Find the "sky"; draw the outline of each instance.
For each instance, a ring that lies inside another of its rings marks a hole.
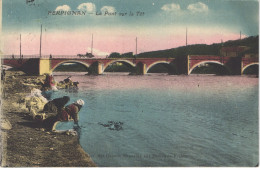
[[[21,37],[22,55],[39,55],[41,24],[42,26],[42,55],[72,55],[83,54],[87,52],[91,52],[92,36],[93,34],[93,54],[97,56],[106,56],[113,52],[123,53],[136,51],[136,37],[137,39],[137,53],[174,48],[186,45],[186,27],[187,29],[187,44],[206,44],[219,43],[223,41],[239,39],[241,30],[242,38],[259,34],[259,4],[257,0],[2,0],[2,41],[3,45],[2,49],[5,54],[20,54],[20,33]]]

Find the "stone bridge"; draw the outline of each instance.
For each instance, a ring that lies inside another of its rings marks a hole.
[[[190,55],[187,60],[188,62],[187,69],[187,73],[189,74],[197,67],[202,64],[216,64],[222,66],[227,70],[230,75],[241,75],[243,74],[245,69],[253,65],[258,65],[259,59],[260,58],[254,58],[234,57],[226,57],[220,56],[200,55]]]
[[[2,58],[2,64],[10,66],[21,70],[28,74],[33,75],[42,75],[46,73],[51,73],[60,65],[66,63],[78,63],[84,65],[88,70],[89,74],[102,74],[109,65],[116,62],[120,62],[133,67],[132,73],[135,74],[142,75],[146,74],[149,70],[151,68],[157,64],[164,64],[167,66],[169,74],[183,74],[190,75],[195,68],[202,64],[207,64],[213,63],[225,67],[228,71],[230,75],[239,75],[243,74],[244,70],[249,67],[253,65],[258,65],[258,58],[231,57],[227,57],[204,55],[190,55],[186,57],[164,58],[90,58],[78,58],[74,57],[66,58],[25,58]]]

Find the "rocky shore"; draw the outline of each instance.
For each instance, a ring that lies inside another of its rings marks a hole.
[[[5,82],[1,87],[1,150],[2,148],[1,157],[1,166],[4,167],[95,167],[96,165],[92,160],[88,154],[84,152],[79,143],[77,136],[69,135],[65,133],[61,134],[60,133],[48,132],[38,127],[37,123],[33,120],[25,110],[20,107],[21,99],[29,93],[34,88],[39,88],[36,82],[42,77],[34,76],[25,76],[22,72],[12,71],[6,71]]]

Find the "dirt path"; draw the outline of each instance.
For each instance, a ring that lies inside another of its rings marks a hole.
[[[28,79],[33,80],[39,77],[25,76],[20,74],[22,73],[14,72],[7,72],[4,90],[2,93],[2,113],[1,111],[2,120],[6,119],[5,123],[9,121],[11,125],[11,129],[6,128],[2,128],[1,136],[2,140],[2,166],[11,167],[83,167],[96,166],[88,154],[85,153],[79,144],[78,137],[64,134],[59,134],[51,132],[42,131],[26,112],[23,112],[21,109],[12,107],[13,102],[19,103],[20,98],[30,92],[33,87],[24,86],[21,82]]]

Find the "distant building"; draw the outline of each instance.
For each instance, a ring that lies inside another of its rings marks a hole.
[[[250,47],[244,46],[234,46],[230,47],[222,47],[220,50],[220,55],[226,57],[236,57],[241,56],[245,53],[244,52],[250,49]]]

